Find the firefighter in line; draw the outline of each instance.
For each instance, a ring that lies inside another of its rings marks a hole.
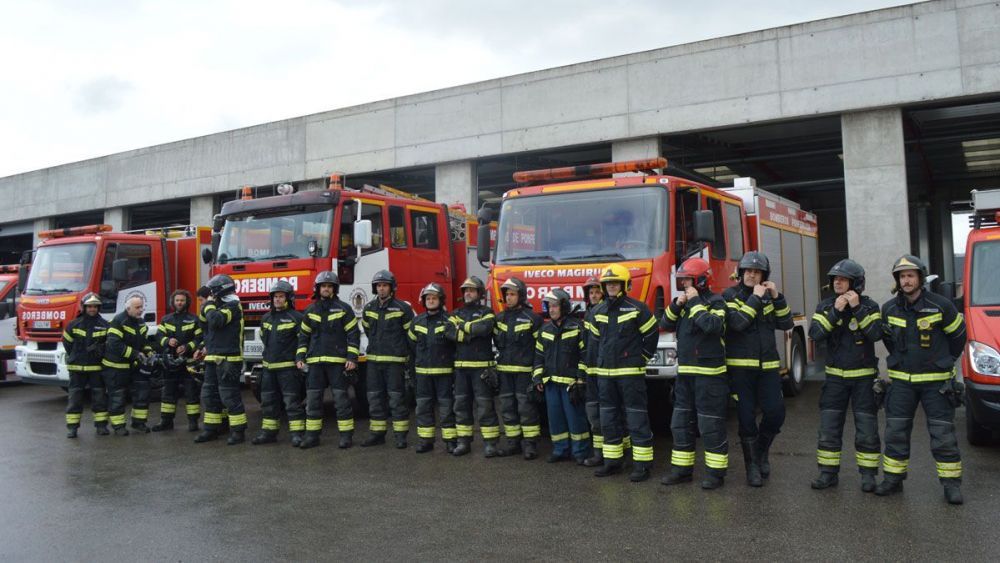
[[[160,409],[160,422],[152,427],[152,431],[157,432],[173,429],[178,399],[179,387],[183,385],[187,419],[189,431],[193,432],[199,429],[198,420],[200,416],[200,384],[188,373],[186,364],[193,362],[193,355],[201,346],[203,331],[197,316],[189,311],[192,299],[191,295],[187,290],[179,289],[171,294],[169,301],[174,310],[162,318],[157,330],[156,339],[159,350],[185,361],[181,363],[167,365],[164,370]]]
[[[277,280],[269,289],[270,310],[261,319],[260,337],[264,347],[262,357],[263,371],[261,381],[261,401],[262,421],[260,433],[250,441],[254,445],[276,443],[280,425],[280,414],[283,405],[287,418],[290,442],[293,447],[301,446],[305,429],[305,375],[296,365],[296,351],[303,314],[294,309],[294,288],[287,280]]]
[[[127,436],[129,432],[125,425],[126,419],[125,413],[126,389],[131,395],[133,404],[131,427],[144,434],[150,431],[147,425],[150,381],[140,375],[138,367],[140,362],[146,362],[151,349],[147,337],[147,327],[143,321],[143,299],[137,296],[126,300],[125,310],[113,317],[107,330],[107,340],[104,357],[102,361],[105,384],[108,393],[110,421],[116,436]]]
[[[241,393],[240,383],[243,358],[243,319],[241,303],[235,292],[236,286],[231,277],[224,275],[215,275],[207,284],[210,293],[201,309],[200,316],[204,318],[205,370],[201,399],[203,404],[204,420],[203,431],[194,439],[197,444],[217,439],[223,424],[223,409],[226,410],[230,433],[226,445],[236,445],[244,442],[247,419]]]
[[[470,452],[474,431],[474,404],[484,444],[484,456],[490,458],[500,455],[497,444],[500,434],[500,427],[494,403],[494,391],[488,379],[496,377],[492,339],[496,318],[492,310],[484,304],[486,293],[485,283],[477,277],[473,276],[466,279],[461,286],[463,305],[450,315],[445,334],[448,339],[455,342],[455,407],[457,442],[453,455],[461,456]]]
[[[445,291],[438,283],[430,283],[421,290],[419,298],[425,311],[414,318],[407,333],[410,349],[413,356],[416,392],[416,405],[415,409],[418,437],[417,454],[433,451],[435,437],[435,406],[446,451],[450,454],[456,450],[457,431],[455,427],[454,400],[454,373],[455,345],[445,335],[449,321],[445,305]]]
[[[536,345],[533,373],[533,382],[540,392],[544,392],[547,409],[550,435],[553,445],[552,451],[548,459],[549,463],[575,459],[577,465],[583,465],[590,455],[590,436],[585,407],[586,395],[586,367],[583,362],[585,330],[581,321],[570,316],[572,311],[570,296],[565,290],[557,288],[546,294],[542,302],[550,320],[540,329]]]
[[[702,489],[710,490],[722,487],[728,466],[728,446],[726,424],[729,390],[723,337],[725,333],[726,303],[721,296],[712,292],[710,287],[714,282],[709,264],[702,258],[695,257],[687,259],[676,272],[677,289],[683,292],[670,303],[660,321],[661,328],[676,334],[678,367],[674,390],[675,400],[671,423],[673,446],[671,454],[671,472],[660,481],[666,486],[692,481],[695,462],[695,437],[699,433],[704,443],[706,472],[701,484]]]
[[[633,469],[629,476],[630,481],[641,482],[649,478],[653,457],[653,438],[647,410],[647,395],[645,378],[646,364],[655,355],[658,336],[657,321],[645,304],[626,295],[631,288],[631,276],[627,267],[621,264],[612,264],[605,268],[600,279],[606,299],[595,311],[592,335],[598,348],[594,372],[599,378],[600,415],[604,441],[603,450],[604,464],[593,473],[597,478],[612,475],[623,471],[624,444],[623,439],[626,428],[632,442]]]
[[[818,304],[809,329],[809,337],[817,342],[827,341],[826,378],[820,397],[820,427],[818,433],[817,461],[820,474],[811,484],[811,488],[819,490],[837,486],[841,461],[842,439],[848,404],[852,407],[855,430],[855,458],[861,477],[863,492],[875,491],[880,454],[876,400],[873,386],[877,376],[878,359],[875,353],[875,343],[882,338],[882,326],[879,306],[874,300],[861,294],[865,287],[865,271],[856,261],[845,259],[836,263],[828,273],[834,295],[825,299]]]
[[[388,420],[391,416],[396,449],[406,449],[409,426],[409,410],[405,398],[406,385],[405,372],[409,357],[409,350],[406,335],[415,314],[408,303],[396,298],[397,283],[394,275],[389,270],[381,270],[375,274],[372,280],[372,291],[375,297],[364,306],[362,324],[368,339],[366,377],[370,420],[369,435],[360,446],[365,447],[384,444],[388,428]]]
[[[527,288],[523,281],[512,277],[500,286],[505,308],[497,317],[494,333],[494,343],[498,351],[497,370],[500,382],[500,401],[505,435],[507,442],[503,455],[510,456],[522,453],[525,460],[537,459],[537,444],[541,433],[539,405],[529,397],[529,391],[534,391],[532,377],[535,349],[535,340],[543,320],[531,308],[527,300]]]
[[[604,301],[604,296],[599,279],[595,277],[591,277],[584,282],[583,289],[587,298],[587,305],[583,323],[585,332],[583,362],[586,369],[586,380],[587,384],[585,409],[589,424],[592,437],[592,454],[583,464],[588,467],[595,467],[603,465],[603,436],[601,428],[598,383],[598,378],[594,372],[598,347],[593,333],[594,315],[599,305]]]
[[[91,406],[97,435],[108,435],[108,421],[107,396],[102,375],[102,359],[109,323],[100,315],[101,299],[96,293],[88,293],[80,300],[80,311],[77,317],[67,325],[62,335],[69,375],[68,405],[66,411],[67,438],[76,438],[82,417],[85,387],[89,384],[91,393]]]
[[[339,435],[339,449],[352,448],[354,427],[353,408],[348,392],[348,372],[353,372],[357,369],[360,335],[357,317],[350,305],[338,298],[339,280],[333,271],[322,271],[317,274],[314,283],[313,303],[305,310],[301,326],[296,357],[298,370],[308,369],[306,389],[306,435],[299,448],[306,449],[319,446],[323,422],[323,399],[326,387],[330,387],[335,406]]]
[[[966,341],[966,330],[963,317],[949,300],[926,289],[927,267],[919,258],[905,254],[895,262],[892,271],[897,295],[882,305],[883,341],[889,353],[887,364],[890,383],[885,398],[886,422],[883,462],[884,479],[876,488],[876,495],[883,496],[900,492],[908,471],[913,417],[918,404],[922,406],[926,416],[931,448],[946,500],[951,504],[962,504],[961,484],[962,466],[954,426],[955,408],[961,404],[961,384],[955,382],[955,363],[963,351]]]
[[[762,253],[750,250],[740,259],[737,270],[738,285],[726,289],[723,294],[727,306],[726,363],[731,379],[731,387],[737,398],[737,409],[740,436],[748,485],[759,488],[770,475],[769,450],[785,419],[785,409],[781,378],[779,371],[780,362],[775,339],[775,330],[790,330],[793,326],[790,309],[775,284],[768,280],[770,272],[769,259]],[[759,425],[756,412],[758,408],[763,412]]]

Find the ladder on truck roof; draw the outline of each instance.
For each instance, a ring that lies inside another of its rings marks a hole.
[[[973,212],[970,218],[970,224],[973,229],[979,229],[985,227],[995,227],[1000,225],[1000,189],[994,189],[990,190],[971,190]]]

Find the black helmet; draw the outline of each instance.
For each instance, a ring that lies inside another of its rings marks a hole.
[[[835,264],[830,270],[828,276],[832,287],[834,277],[840,276],[851,280],[850,289],[859,293],[863,291],[865,286],[865,272],[862,266],[853,260],[847,259],[843,259]]]
[[[479,299],[483,299],[486,295],[486,288],[484,282],[479,278],[475,276],[470,276],[461,284],[460,289],[476,289],[479,293]]]
[[[236,286],[234,280],[227,275],[220,274],[211,278],[206,285],[211,295],[217,298],[230,294],[235,292]]]
[[[314,281],[314,299],[319,298],[319,286],[322,284],[333,284],[335,295],[339,290],[339,286],[340,284],[339,279],[334,272],[327,270],[318,273]]]
[[[187,312],[189,310],[192,303],[192,297],[189,291],[185,289],[177,289],[170,295],[169,300],[169,305],[172,309],[174,300],[176,296],[181,295],[186,298],[186,303],[183,312]]]
[[[920,284],[923,285],[928,275],[928,269],[925,263],[918,257],[906,254],[897,259],[893,266],[892,273],[895,280],[895,285],[892,291],[895,293],[900,289],[899,280],[900,271],[914,270],[918,272]]]
[[[553,306],[558,306],[562,317],[564,318],[570,314],[571,306],[570,295],[564,290],[559,288],[555,288],[545,295],[542,301],[543,312],[547,313]]]
[[[751,251],[744,254],[740,260],[738,265],[737,272],[740,281],[742,282],[744,271],[748,269],[756,269],[763,272],[762,281],[768,281],[770,270],[770,265],[767,256],[760,252],[756,251]]]
[[[512,289],[517,291],[518,299],[518,303],[523,306],[527,300],[527,288],[525,283],[517,278],[511,277],[500,286],[501,294],[505,296],[505,290]]]
[[[377,293],[376,285],[379,283],[388,283],[393,293],[396,291],[397,287],[396,277],[388,270],[380,270],[373,276],[371,284],[373,294]]]
[[[437,294],[443,306],[445,299],[445,292],[442,286],[436,283],[430,283],[421,290],[419,297],[422,306],[426,307],[425,302],[425,298],[428,294],[433,293]]]
[[[288,305],[291,307],[294,301],[294,287],[287,281],[283,280],[279,280],[272,284],[269,290],[270,307],[273,309],[273,298],[276,293],[285,293]]]

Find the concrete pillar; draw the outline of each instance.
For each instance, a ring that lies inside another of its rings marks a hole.
[[[436,165],[435,170],[435,201],[449,205],[457,203],[465,205],[467,212],[475,216],[478,204],[478,186],[476,172],[476,167],[474,161],[460,161]]]
[[[104,216],[104,223],[112,226],[113,231],[123,231],[127,228],[126,219],[126,209],[122,207],[111,208],[105,209]]]
[[[911,251],[905,153],[901,109],[895,108],[842,114],[843,161],[844,167],[846,212],[849,256],[866,268],[867,293],[880,304],[889,298],[892,284],[891,266],[900,255]]]
[[[617,162],[623,161],[656,158],[662,156],[662,145],[660,137],[644,137],[619,141],[612,143],[612,161]],[[617,177],[638,175],[639,173],[628,172],[613,175]]]
[[[32,248],[36,248],[41,240],[37,234],[42,231],[54,228],[54,220],[51,218],[40,218],[34,220],[33,231],[34,234]]]
[[[214,202],[215,198],[212,196],[200,196],[196,197],[192,197],[190,201],[190,225],[195,226],[212,226],[212,220],[215,213],[214,208]]]

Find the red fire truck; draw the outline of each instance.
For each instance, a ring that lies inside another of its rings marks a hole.
[[[1000,224],[1000,190],[972,191],[973,209],[972,230],[967,238],[963,287],[964,312],[967,330],[968,348],[962,359],[963,375],[967,391],[966,410],[967,438],[971,445],[986,445],[995,431],[1000,429]]]
[[[30,268],[21,269],[21,297],[17,309],[17,337],[22,343],[15,348],[16,373],[25,382],[66,386],[68,379],[61,336],[64,328],[78,314],[80,297],[89,292],[97,293],[102,299],[101,314],[108,318],[124,308],[125,300],[138,296],[144,300],[144,320],[153,326],[168,311],[167,298],[174,289],[183,288],[193,292],[207,280],[208,268],[199,262],[199,249],[210,245],[210,229],[203,227],[167,232],[131,233],[113,232],[109,224],[45,231],[38,234],[43,240],[36,249],[22,257],[22,266],[30,263]]]
[[[779,348],[787,393],[793,395],[800,390],[807,362],[812,359],[813,349],[806,346],[807,321],[819,298],[817,227],[815,216],[799,208],[798,204],[755,187],[751,178],[739,178],[733,188],[718,189],[681,177],[650,172],[667,166],[664,158],[515,173],[514,180],[522,185],[505,193],[500,207],[495,253],[492,257],[486,247],[479,247],[478,260],[491,262],[489,286],[496,303],[500,303],[499,285],[512,276],[522,279],[537,311],[543,296],[556,287],[567,290],[581,309],[586,301],[581,285],[611,263],[622,263],[631,270],[633,296],[659,312],[677,292],[674,281],[675,270],[686,259],[697,255],[709,261],[715,276],[715,292],[737,282],[730,277],[744,251],[759,250],[768,255],[772,269],[770,277],[784,293],[793,313],[795,328],[782,333]],[[676,344],[673,333],[661,333],[657,354],[646,369],[648,378],[669,378],[676,375]],[[485,207],[480,212],[480,222],[494,219],[498,211]]]

